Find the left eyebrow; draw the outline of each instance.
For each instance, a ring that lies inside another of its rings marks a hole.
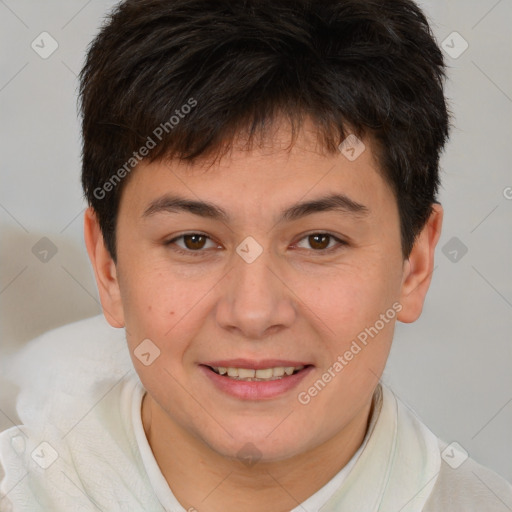
[[[330,211],[337,211],[350,214],[356,216],[368,216],[369,210],[366,206],[351,199],[347,196],[343,194],[332,194],[308,201],[300,202],[284,209],[278,215],[277,222],[288,221],[293,221],[315,213]],[[229,214],[224,210],[218,206],[208,202],[192,200],[187,198],[178,196],[165,195],[153,201],[143,212],[142,217],[149,217],[158,213],[173,213],[186,212],[206,218],[225,222],[229,222],[230,218]]]
[[[351,199],[347,196],[343,194],[332,194],[309,201],[298,203],[282,211],[279,217],[278,221],[291,221],[296,220],[308,215],[320,212],[335,211],[346,213],[356,216],[368,216],[369,210],[366,206]]]

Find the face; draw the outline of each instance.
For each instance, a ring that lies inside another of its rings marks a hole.
[[[347,428],[369,402],[389,354],[395,321],[408,307],[403,301],[409,266],[402,258],[398,210],[393,192],[382,178],[369,140],[363,153],[353,162],[342,154],[326,155],[317,150],[312,132],[304,131],[289,153],[278,144],[289,135],[281,130],[272,144],[249,152],[237,149],[213,166],[158,162],[138,165],[122,193],[117,226],[117,261],[114,286],[118,286],[119,300],[102,298],[126,328],[127,339],[136,371],[165,423],[190,434],[223,456],[234,456],[247,442],[255,445],[265,460],[277,460],[308,452]]]

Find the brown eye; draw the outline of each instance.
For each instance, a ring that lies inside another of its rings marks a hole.
[[[313,249],[322,250],[327,248],[329,244],[330,236],[325,234],[314,234],[308,236],[308,241],[310,245]]]
[[[166,246],[169,246],[178,252],[193,255],[200,255],[206,252],[208,250],[219,246],[211,240],[210,237],[201,233],[188,233],[177,237],[165,243]]]
[[[302,238],[297,245],[300,249],[307,249],[314,252],[323,253],[327,253],[333,250],[337,250],[348,244],[346,242],[331,234],[319,232],[307,235]]]
[[[192,234],[190,235],[183,235],[184,243],[187,249],[193,250],[197,250],[202,249],[205,245],[207,238],[206,236],[198,234]]]

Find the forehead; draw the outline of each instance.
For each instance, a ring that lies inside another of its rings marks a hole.
[[[379,204],[389,200],[392,193],[383,178],[374,154],[372,141],[368,139],[351,144],[352,151],[346,151],[346,145],[334,154],[327,153],[319,146],[314,129],[305,127],[298,136],[294,144],[290,146],[290,132],[284,128],[270,132],[265,142],[249,150],[234,144],[231,151],[215,162],[205,159],[191,163],[179,160],[147,162],[143,161],[134,169],[122,195],[120,209],[136,211],[138,216],[146,217],[159,209],[165,209],[166,195],[219,206],[217,210],[219,220],[226,221],[233,211],[281,210],[280,205],[337,194],[345,197],[347,209],[357,210],[354,205],[374,205],[370,209],[378,208]]]

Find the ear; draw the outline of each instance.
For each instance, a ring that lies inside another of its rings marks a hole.
[[[93,267],[104,315],[111,326],[118,328],[124,327],[124,316],[119,285],[117,275],[116,265],[105,246],[103,237],[96,214],[92,207],[88,207],[84,216],[84,236],[89,258]]]
[[[433,210],[427,222],[415,241],[413,248],[409,257],[404,263],[404,270],[401,291],[400,303],[402,304],[402,309],[397,316],[398,320],[405,323],[415,322],[421,314],[425,298],[431,282],[434,264],[434,251],[440,237],[443,217],[443,207],[439,204],[435,202],[432,206]]]

